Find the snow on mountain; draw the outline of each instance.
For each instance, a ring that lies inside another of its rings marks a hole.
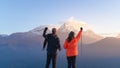
[[[35,33],[36,34],[40,34],[40,36],[46,26],[47,27],[49,28],[48,32],[51,32],[52,27],[53,28],[57,28],[57,29],[62,31],[63,32],[69,31],[67,32],[72,31],[74,31],[76,34],[80,29],[81,26],[82,28],[83,26],[84,30],[92,29],[89,27],[91,26],[82,21],[78,21],[71,17],[71,18],[66,21],[62,22],[65,23],[60,26],[58,25],[46,25],[40,26],[30,31],[31,32]]]
[[[62,32],[71,31],[78,32],[80,29],[80,27],[83,27],[85,31],[86,30],[91,29],[89,25],[82,21],[78,21],[73,19],[75,18],[70,18],[70,19],[64,22],[64,23],[60,28],[61,31],[62,29]]]
[[[94,33],[91,29],[89,25],[84,22],[78,21],[71,19],[67,21],[59,28],[58,32],[58,36],[59,35],[62,41],[64,40],[62,39],[66,39],[70,31],[74,31],[76,35],[80,30],[80,27],[83,27],[84,31],[82,35],[83,35],[83,43],[86,44],[92,43],[102,39],[104,37],[101,37],[101,36]]]
[[[55,27],[56,28],[58,29],[58,33],[57,31],[59,37],[60,37],[62,44],[66,38],[67,38],[68,34],[70,31],[74,31],[76,35],[80,30],[80,27],[83,27],[84,30],[83,35],[83,40],[84,38],[83,42],[86,44],[95,42],[103,38],[101,36],[94,33],[91,29],[89,25],[82,21],[78,21],[73,19],[74,18],[70,18],[70,19],[62,23],[65,23],[60,26],[52,25],[48,25],[40,26],[28,32],[31,32],[38,35],[42,35],[43,31],[45,27],[48,27],[48,31],[46,32],[51,33],[51,29]]]
[[[45,27],[48,27],[48,31],[46,32],[51,33],[52,28],[57,28],[58,30],[59,26],[53,25],[44,25],[42,26],[36,27],[35,29],[28,31],[38,35],[42,35],[43,32]]]

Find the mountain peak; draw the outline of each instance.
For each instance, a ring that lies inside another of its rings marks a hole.
[[[80,29],[80,27],[83,27],[84,30],[88,30],[89,29],[89,25],[82,21],[79,21],[75,20],[72,16],[71,18],[64,22],[63,26],[62,24],[61,27],[58,29],[64,32],[69,31],[67,32],[74,31],[76,34]]]
[[[43,25],[38,27],[37,27],[32,30],[28,31],[34,33],[35,34],[42,35],[43,31],[45,27],[48,27],[48,31],[46,31],[50,33],[52,29],[53,28],[57,28],[58,30],[59,26],[53,25]]]

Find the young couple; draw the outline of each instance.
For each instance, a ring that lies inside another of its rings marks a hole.
[[[56,62],[57,54],[57,50],[61,51],[60,42],[60,41],[56,33],[57,32],[56,28],[54,28],[52,29],[52,33],[50,34],[46,34],[46,33],[48,29],[47,27],[44,29],[43,36],[45,38],[44,42],[43,49],[45,49],[47,43],[47,57],[46,64],[46,68],[49,68],[49,66],[52,59],[52,67],[55,68],[56,68]],[[72,31],[70,32],[67,38],[64,43],[64,47],[63,45],[64,49],[66,49],[66,53],[68,65],[68,68],[72,68],[70,67],[75,68],[76,68],[76,57],[78,54],[78,43],[82,33],[83,28],[81,27],[79,32],[78,33],[76,37],[75,38],[75,33]]]

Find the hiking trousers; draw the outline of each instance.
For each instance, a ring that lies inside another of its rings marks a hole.
[[[52,68],[56,68],[56,62],[57,54],[49,53],[47,53],[47,57],[46,64],[46,68],[49,68],[51,60],[52,60]]]
[[[72,57],[67,57],[68,67],[69,68],[76,68],[76,56],[70,56]]]

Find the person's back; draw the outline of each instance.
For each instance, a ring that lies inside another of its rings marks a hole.
[[[83,30],[79,31],[78,35],[69,42],[67,39],[65,40],[64,47],[65,48],[67,52],[67,56],[77,56],[78,54],[78,42],[80,38],[82,31]]]
[[[59,39],[57,36],[58,35],[48,34],[47,37],[48,44],[47,45],[47,51],[50,53],[56,53],[58,51],[56,50],[60,48]]]
[[[68,68],[72,68],[70,67],[75,68],[76,68],[76,57],[78,54],[78,42],[81,36],[83,28],[81,27],[79,32],[76,37],[74,37],[75,33],[72,31],[69,33],[68,38],[65,40],[64,45],[65,50],[66,48],[66,53],[68,64]]]
[[[56,34],[56,28],[54,28],[52,29],[52,33],[50,34],[46,34],[46,32],[48,28],[45,28],[45,29],[43,33],[43,37],[45,38],[44,42],[43,49],[45,49],[47,43],[47,55],[46,68],[49,68],[50,62],[52,59],[52,64],[53,68],[56,68],[56,61],[57,53],[57,49],[61,50],[60,43],[59,39]]]

